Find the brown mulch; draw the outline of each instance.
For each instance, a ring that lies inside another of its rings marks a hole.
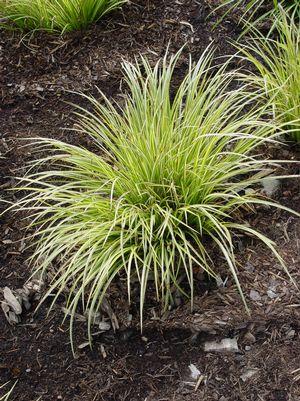
[[[133,320],[130,326],[121,325],[120,331],[95,335],[92,349],[84,345],[87,341],[85,324],[77,322],[74,336],[75,358],[71,351],[68,324],[62,325],[64,299],[60,299],[54,310],[47,314],[50,301],[45,303],[35,314],[33,309],[28,311],[17,326],[9,326],[0,310],[0,386],[9,381],[8,387],[18,381],[11,397],[11,401],[97,401],[192,401],[233,401],[237,400],[270,401],[300,401],[300,333],[299,328],[300,300],[299,293],[268,251],[256,241],[240,237],[236,241],[241,280],[251,314],[247,314],[220,257],[216,255],[215,262],[226,285],[217,287],[208,282],[199,287],[192,314],[190,304],[186,302],[164,315],[160,316],[156,305],[149,306],[142,335],[138,323],[138,314],[133,312]],[[239,36],[240,30],[236,23],[236,16],[228,17],[215,30],[211,29],[219,15],[208,16],[214,0],[136,0],[119,11],[110,15],[86,32],[76,32],[61,38],[43,33],[22,37],[16,33],[0,31],[0,156],[5,156],[0,161],[0,198],[13,201],[17,195],[6,190],[15,185],[15,176],[24,174],[26,163],[34,157],[30,147],[24,147],[21,138],[48,136],[90,147],[89,139],[66,129],[73,126],[72,103],[86,105],[77,92],[96,95],[98,87],[107,95],[118,100],[123,89],[121,66],[122,60],[133,60],[136,54],[141,53],[156,61],[164,52],[169,43],[172,52],[187,44],[175,77],[180,80],[187,66],[188,52],[196,60],[210,42],[214,42],[217,57],[232,54],[234,50],[228,42]],[[25,238],[26,219],[20,215],[7,213],[1,216],[0,246],[0,287],[21,288],[30,275],[27,258],[30,254],[30,240]],[[300,219],[287,213],[261,208],[246,216],[250,224],[275,240],[295,282],[299,283],[300,246],[299,237]],[[275,199],[299,212],[300,188],[299,179],[285,181]],[[203,346],[206,341],[218,341],[224,338],[237,338],[239,353],[204,353]],[[287,145],[283,148],[276,146],[265,150],[266,156],[299,161],[299,147]],[[191,383],[188,367],[192,363],[201,371],[201,381]],[[126,293],[112,301],[118,317],[122,313]],[[299,174],[299,165],[291,164],[286,171],[292,174]],[[252,377],[244,378],[247,372],[253,372]]]

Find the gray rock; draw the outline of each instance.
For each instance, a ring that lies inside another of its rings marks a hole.
[[[260,301],[261,299],[261,295],[255,290],[251,290],[250,292],[250,296],[251,300],[256,301]]]
[[[214,341],[210,342],[205,342],[204,347],[204,351],[207,352],[239,352],[237,341],[235,338],[231,339],[232,338],[227,338],[223,339],[219,342]]]
[[[245,382],[254,376],[259,370],[260,369],[254,368],[246,368],[243,372],[243,374],[239,377],[241,378],[243,382]]]
[[[271,197],[274,195],[279,191],[280,187],[280,181],[277,179],[276,179],[270,177],[266,177],[268,178],[263,178],[262,181],[263,191],[266,196]]]

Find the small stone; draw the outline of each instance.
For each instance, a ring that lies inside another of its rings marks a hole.
[[[292,329],[288,331],[286,335],[286,339],[290,339],[294,338],[295,334],[296,334],[295,330]]]
[[[262,180],[263,191],[266,196],[271,197],[277,193],[280,187],[280,182],[278,179],[270,178],[272,177],[268,177],[263,179]]]
[[[245,369],[243,374],[239,377],[241,378],[243,382],[245,382],[249,379],[253,377],[258,371],[258,369],[254,368],[247,368],[249,369]]]
[[[268,297],[271,299],[277,298],[278,296],[278,294],[273,291],[269,289],[267,292]]]
[[[237,341],[235,338],[231,339],[232,338],[227,338],[223,339],[219,342],[214,341],[210,342],[205,342],[204,347],[204,351],[207,352],[239,352]]]
[[[197,367],[193,364],[190,364],[189,367],[191,374],[190,372],[190,376],[192,380],[197,380],[201,374],[201,373]]]
[[[102,331],[106,331],[110,330],[111,326],[112,325],[108,322],[102,321],[99,323],[99,329]]]
[[[244,337],[245,342],[248,344],[252,344],[256,342],[256,338],[255,337],[251,332],[247,332]]]
[[[256,301],[260,301],[261,299],[261,297],[259,293],[255,290],[251,290],[250,292],[250,296],[251,300]]]
[[[250,351],[251,350],[251,346],[247,346],[249,345],[245,346],[245,351]]]
[[[248,261],[245,265],[245,270],[246,270],[251,273],[253,273],[255,269],[253,265],[249,262]]]

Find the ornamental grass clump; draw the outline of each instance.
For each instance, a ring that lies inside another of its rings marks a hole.
[[[139,283],[139,297],[141,319],[149,281],[156,290],[156,296],[165,309],[171,305],[175,288],[193,299],[194,271],[200,269],[215,277],[213,254],[218,254],[217,267],[224,260],[243,299],[234,252],[235,234],[240,233],[259,239],[269,248],[280,263],[284,265],[271,240],[251,227],[239,217],[244,209],[249,211],[254,204],[275,205],[270,201],[260,197],[258,192],[248,190],[270,172],[271,162],[254,155],[255,148],[271,138],[275,128],[262,118],[268,110],[251,106],[257,95],[247,93],[245,85],[231,91],[235,73],[226,73],[227,64],[212,68],[212,51],[207,50],[194,67],[190,62],[189,70],[175,93],[171,89],[173,75],[180,52],[174,56],[164,58],[153,67],[143,56],[135,63],[124,63],[125,79],[129,89],[122,106],[115,105],[101,93],[101,101],[89,97],[94,111],[79,111],[79,130],[91,137],[98,151],[93,152],[85,148],[50,139],[39,139],[36,143],[50,154],[33,165],[40,170],[27,176],[23,188],[30,192],[16,207],[20,209],[32,211],[32,226],[37,227],[35,251],[32,257],[35,272],[52,271],[52,283],[46,295],[54,294],[53,304],[60,294],[69,291],[68,310],[72,317],[79,304],[88,315],[89,327],[111,283],[118,278],[124,280],[127,285],[129,302],[132,295],[132,283]],[[183,274],[187,279],[181,284]]]
[[[299,18],[300,16],[300,0],[245,0],[221,0],[220,4],[214,11],[225,8],[227,9],[217,23],[218,24],[231,12],[237,8],[243,6],[245,10],[240,18],[240,22],[242,22],[246,25],[245,29],[243,33],[244,35],[249,29],[249,23],[256,24],[259,22],[263,22],[269,19],[272,21],[280,11],[280,8],[284,8],[288,13],[292,13]],[[259,15],[260,9],[263,9],[264,6],[268,7],[269,11],[262,11],[261,15]]]
[[[7,28],[18,28],[24,31],[44,30],[51,31],[57,31],[61,33],[74,30],[84,29],[94,22],[98,21],[101,17],[124,4],[128,0],[0,0],[0,15],[8,20],[0,26]]]
[[[293,140],[300,142],[300,25],[295,19],[295,15],[289,16],[282,8],[275,22],[277,33],[275,38],[265,38],[258,30],[252,29],[253,36],[252,41],[248,41],[248,45],[238,46],[245,59],[250,62],[255,68],[255,72],[242,75],[242,79],[261,91],[266,100],[272,104],[274,115],[280,125],[285,124],[285,129]]]

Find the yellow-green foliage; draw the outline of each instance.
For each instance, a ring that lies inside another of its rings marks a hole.
[[[257,70],[253,73],[244,74],[242,79],[247,81],[262,92],[267,100],[272,103],[275,116],[279,124],[285,124],[285,129],[289,131],[290,137],[297,141],[300,141],[300,24],[295,15],[289,16],[282,8],[275,21],[276,31],[274,40],[270,37],[266,38],[257,30],[252,29],[253,37],[248,45],[239,46],[240,50],[246,60],[250,61]]]
[[[240,19],[240,22],[246,23],[246,27],[244,33],[248,31],[250,22],[255,24],[259,21],[263,21],[267,19],[273,19],[282,7],[288,12],[295,13],[299,19],[300,15],[300,0],[249,0],[245,2],[245,0],[221,0],[219,6],[214,10],[224,9],[226,10],[223,15],[219,20],[218,23],[224,19],[229,13],[233,11],[238,7],[245,6],[244,9],[245,10]],[[259,10],[264,6],[270,6],[270,10],[260,15],[259,14]]]
[[[128,0],[0,0],[0,15],[7,18],[13,25],[6,23],[1,26],[8,28],[14,27],[19,28],[25,31],[38,30],[58,31],[62,33],[68,31],[87,28],[92,23],[96,21],[109,12],[119,7]]]
[[[247,224],[236,220],[239,208],[248,209],[254,204],[280,206],[260,197],[255,191],[246,191],[266,175],[265,167],[271,163],[253,155],[254,149],[272,137],[275,127],[264,119],[268,113],[268,105],[255,107],[256,94],[247,92],[247,85],[231,91],[235,73],[226,73],[227,63],[216,69],[212,67],[212,52],[208,49],[194,67],[191,62],[187,75],[172,98],[171,84],[179,53],[168,61],[167,56],[153,67],[143,57],[134,64],[124,63],[125,78],[130,91],[122,108],[112,103],[103,94],[101,102],[89,97],[94,108],[94,112],[80,111],[80,131],[90,136],[99,150],[94,153],[84,148],[53,140],[41,139],[36,142],[50,155],[36,164],[41,168],[45,160],[52,165],[50,169],[27,176],[24,188],[30,194],[15,207],[33,212],[33,225],[38,228],[34,253],[35,269],[42,272],[56,266],[55,274],[47,295],[54,292],[53,303],[68,287],[69,294],[68,305],[72,318],[79,303],[88,313],[90,327],[95,311],[99,308],[105,293],[116,276],[126,279],[130,300],[132,280],[140,282],[140,308],[141,318],[149,280],[155,285],[157,297],[166,309],[172,302],[172,289],[177,288],[184,294],[193,298],[194,268],[202,269],[215,278],[214,264],[207,243],[214,244],[234,278],[237,288],[243,298],[235,260],[233,236],[238,232],[258,238],[271,250],[279,262],[284,266],[273,242]],[[179,278],[185,276],[191,290],[186,293]]]

